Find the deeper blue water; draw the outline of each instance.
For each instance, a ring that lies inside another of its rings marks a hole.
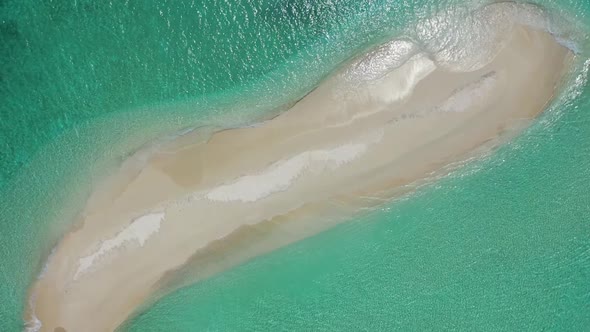
[[[0,9],[0,331],[22,331],[27,287],[38,275],[52,246],[87,197],[93,183],[145,142],[188,128],[203,126],[227,127],[247,124],[281,110],[307,92],[342,62],[382,41],[407,36],[409,28],[442,12],[450,27],[446,37],[461,33],[451,28],[467,12],[489,1],[380,0],[376,1],[333,0],[99,1],[3,0]],[[173,292],[131,319],[122,330],[136,331],[413,330],[548,330],[579,331],[590,330],[590,88],[585,78],[590,63],[590,1],[535,0],[549,12],[570,22],[559,35],[577,50],[576,65],[558,99],[525,133],[486,158],[473,162],[444,179],[334,229],[256,259],[204,281]]]

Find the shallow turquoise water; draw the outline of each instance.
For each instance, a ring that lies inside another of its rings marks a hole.
[[[186,128],[205,125],[232,126],[254,121],[277,107],[301,97],[336,66],[369,45],[399,36],[406,27],[442,11],[462,11],[488,1],[405,1],[303,0],[165,1],[4,1],[0,3],[0,331],[22,330],[22,312],[25,307],[27,286],[38,274],[54,241],[76,211],[59,209],[65,202],[81,207],[93,182],[137,147],[154,138]],[[268,330],[351,330],[432,329],[491,330],[587,330],[590,322],[590,166],[590,89],[581,78],[577,98],[565,98],[522,136],[487,159],[475,163],[399,202],[326,232],[169,295],[127,324],[131,331]],[[536,1],[577,23],[578,70],[588,54],[589,1]]]

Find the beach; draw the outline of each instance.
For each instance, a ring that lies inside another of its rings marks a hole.
[[[223,130],[205,138],[197,131],[163,144],[145,160],[143,154],[133,155],[119,171],[97,188],[73,229],[62,237],[50,257],[41,277],[31,287],[32,306],[25,317],[29,322],[33,316],[41,323],[40,331],[112,331],[160,288],[174,271],[203,261],[202,278],[252,257],[325,230],[364,208],[372,208],[410,189],[413,183],[431,177],[446,166],[491,149],[526,126],[552,99],[572,54],[548,33],[516,26],[498,41],[497,51],[489,62],[469,71],[455,71],[439,66],[424,54],[417,54],[398,68],[383,76],[359,83],[347,79],[349,71],[361,62],[353,62],[330,77],[288,111],[256,126]],[[223,263],[206,257],[221,253],[225,256]],[[255,234],[243,235],[253,229]]]

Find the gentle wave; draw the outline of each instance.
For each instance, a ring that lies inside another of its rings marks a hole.
[[[505,42],[503,36],[516,25],[523,25],[546,31],[554,35],[560,43],[575,52],[579,49],[567,32],[571,29],[563,19],[554,19],[542,8],[536,5],[508,2],[485,5],[475,10],[459,9],[447,10],[420,21],[402,32],[401,37],[383,44],[371,50],[359,59],[353,62],[345,74],[346,79],[353,84],[358,84],[358,82],[380,80],[396,69],[401,68],[413,60],[418,53],[422,59],[429,59],[438,67],[454,71],[472,71],[483,67],[491,61]],[[408,71],[408,81],[412,81],[412,75],[419,75],[419,71]]]

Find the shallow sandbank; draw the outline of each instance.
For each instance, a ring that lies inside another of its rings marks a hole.
[[[34,313],[41,322],[43,331],[54,331],[58,326],[68,331],[110,331],[121,323],[159,287],[163,278],[193,260],[205,262],[203,269],[219,270],[240,262],[249,257],[321,231],[364,207],[370,207],[392,197],[400,187],[424,178],[445,165],[464,158],[477,148],[507,133],[512,133],[544,109],[553,96],[569,57],[569,52],[546,33],[518,27],[511,32],[490,64],[472,72],[450,72],[437,66],[425,56],[418,54],[401,67],[380,78],[365,82],[359,86],[346,81],[346,72],[337,73],[284,114],[254,127],[220,131],[205,142],[192,143],[188,136],[166,145],[154,154],[137,175],[123,170],[92,196],[78,226],[63,237],[49,261],[45,273],[30,290],[35,302]],[[269,233],[244,237],[259,240],[254,246],[240,244],[240,235],[252,225],[266,225]],[[222,263],[205,259],[209,250],[219,257],[224,247],[229,258]]]

